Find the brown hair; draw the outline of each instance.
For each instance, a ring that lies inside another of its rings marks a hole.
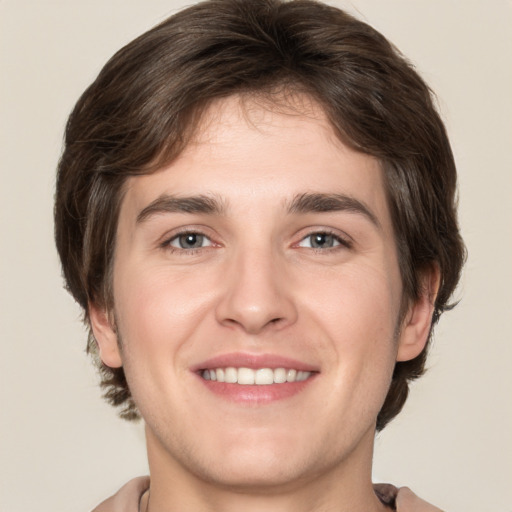
[[[68,290],[83,308],[87,323],[89,301],[110,311],[113,306],[111,273],[116,229],[124,182],[129,176],[149,173],[174,159],[186,144],[204,108],[215,99],[239,93],[272,95],[277,89],[305,92],[321,105],[341,139],[355,149],[379,158],[383,168],[400,262],[405,302],[419,298],[422,272],[436,264],[440,271],[441,283],[435,303],[433,325],[445,309],[456,286],[465,255],[456,219],[456,170],[446,131],[433,103],[431,91],[402,55],[377,31],[340,10],[312,0],[210,0],[185,9],[134,40],[114,55],[76,104],[66,127],[65,147],[59,164],[55,208],[56,241]],[[396,364],[389,393],[376,421],[379,430],[402,409],[408,393],[408,382],[424,373],[427,347],[416,359]],[[98,358],[95,341],[90,332],[88,346],[99,366],[107,400],[122,407],[121,416],[128,418],[138,417],[122,368],[107,368]]]

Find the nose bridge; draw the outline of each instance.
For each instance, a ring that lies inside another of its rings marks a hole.
[[[230,259],[222,296],[218,306],[217,313],[219,321],[225,324],[236,325],[251,334],[255,334],[271,326],[280,327],[295,321],[296,317],[296,310],[291,291],[285,278],[285,271],[279,254],[268,244],[253,244],[238,246]]]

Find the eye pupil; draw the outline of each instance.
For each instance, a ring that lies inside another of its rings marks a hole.
[[[333,245],[333,235],[331,235],[327,233],[317,233],[311,236],[311,246],[315,248],[319,248],[332,247]]]
[[[181,248],[187,249],[194,248],[198,248],[202,246],[203,242],[203,235],[193,233],[190,233],[179,236],[179,244]]]

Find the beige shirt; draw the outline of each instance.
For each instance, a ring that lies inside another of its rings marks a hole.
[[[399,489],[389,484],[374,484],[376,494],[384,504],[389,505],[391,510],[396,510],[396,512],[442,512],[441,510],[427,503],[419,498],[407,487],[403,487]],[[143,494],[149,489],[149,477],[140,477],[132,480],[126,484],[113,496],[109,498],[96,507],[92,512],[139,512],[139,503]]]

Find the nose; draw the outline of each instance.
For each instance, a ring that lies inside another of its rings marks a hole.
[[[252,250],[245,252],[241,252],[231,261],[222,286],[223,292],[216,309],[217,320],[224,325],[241,329],[247,333],[254,335],[270,329],[279,330],[296,322],[297,318],[297,310],[293,295],[293,288],[291,280],[286,276],[285,264],[269,251],[263,250],[257,252]]]

